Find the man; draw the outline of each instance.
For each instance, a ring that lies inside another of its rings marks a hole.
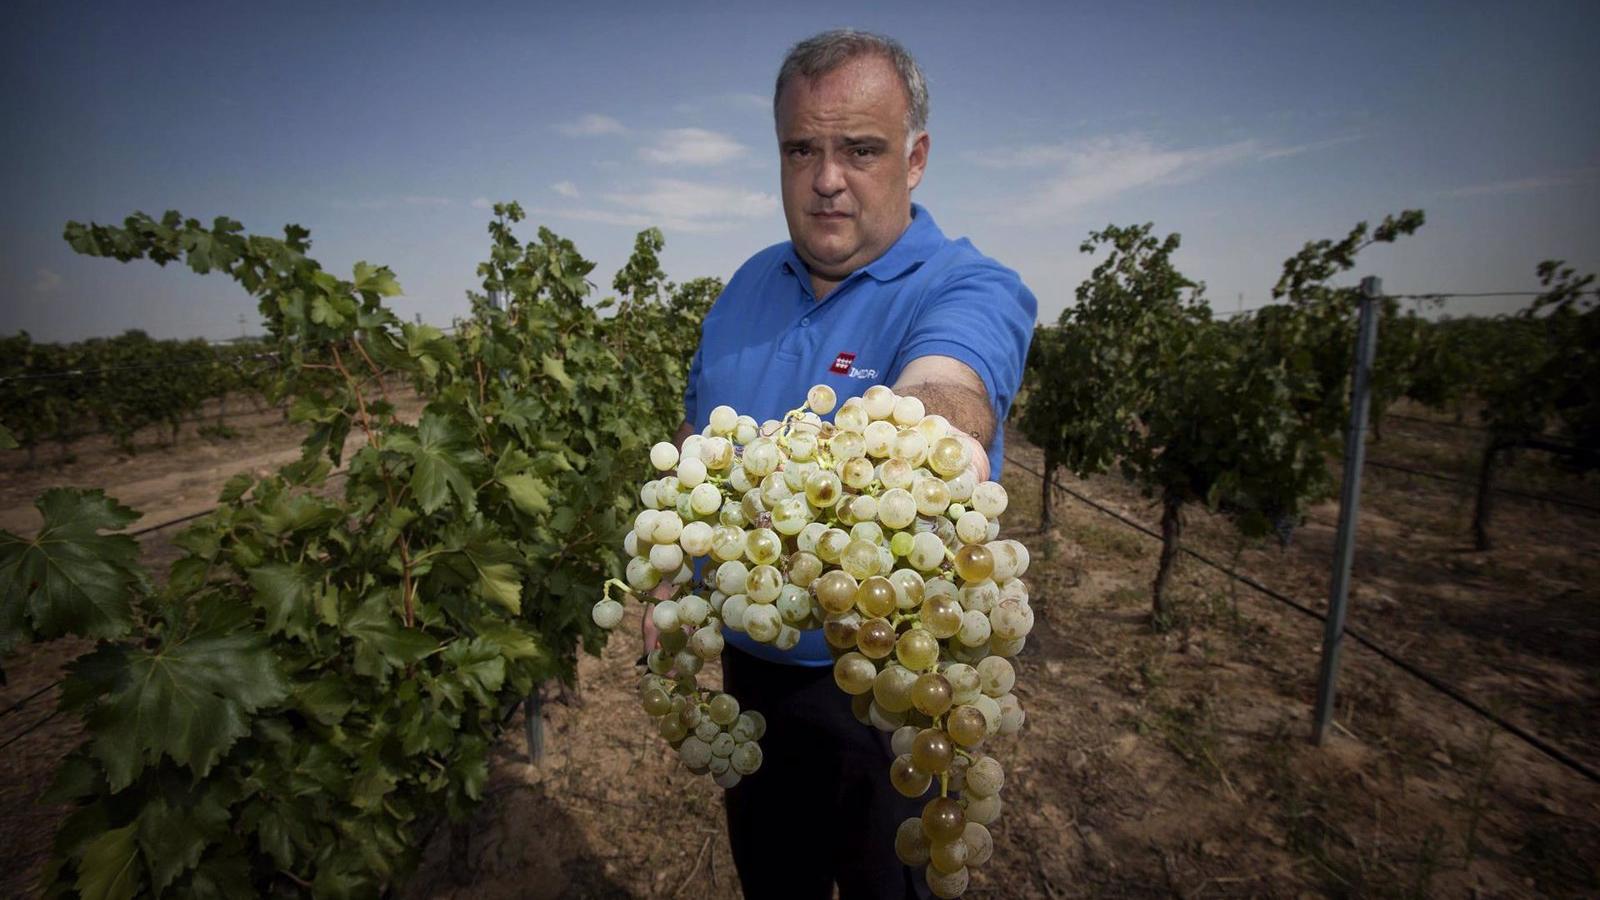
[[[791,240],[759,252],[737,272],[705,320],[685,399],[686,417],[677,442],[705,426],[711,409],[724,403],[759,420],[782,417],[817,382],[831,385],[841,402],[880,382],[917,397],[967,435],[979,479],[999,475],[1003,420],[1020,382],[1036,315],[1036,301],[1014,272],[983,256],[967,240],[950,241],[910,196],[923,177],[929,155],[926,84],[919,67],[898,43],[880,36],[844,30],[820,34],[793,47],[779,70],[774,99],[784,209]],[[920,813],[921,801],[904,799],[889,784],[889,737],[854,720],[848,697],[833,684],[828,649],[818,629],[787,653],[728,630],[723,669],[726,689],[768,719],[763,767],[726,794],[730,841],[747,898],[829,898],[836,882],[842,899],[928,897],[924,876],[900,864],[892,848],[898,822]]]

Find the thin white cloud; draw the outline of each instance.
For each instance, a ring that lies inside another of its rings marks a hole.
[[[661,132],[653,144],[639,148],[638,155],[643,159],[652,163],[675,165],[715,165],[725,163],[744,156],[747,152],[747,148],[731,137],[718,132],[697,128],[679,128]]]
[[[608,192],[601,197],[608,206],[536,210],[539,214],[638,228],[657,226],[665,230],[707,233],[729,230],[776,215],[780,205],[776,195],[729,186],[673,179],[654,179],[642,190]]]
[[[1049,175],[1028,190],[1026,198],[1008,207],[1007,218],[1046,219],[1132,191],[1154,186],[1187,182],[1226,167],[1251,162],[1264,162],[1313,152],[1357,140],[1357,135],[1292,146],[1271,146],[1254,139],[1215,145],[1180,148],[1163,146],[1140,134],[1124,134],[1051,144],[1024,145],[1002,153],[968,154],[973,163],[993,169],[1049,169]]]
[[[470,206],[475,209],[492,209],[493,205],[493,201],[484,196],[480,196],[471,201]]]
[[[435,207],[452,205],[452,201],[448,197],[434,196],[410,195],[401,198],[401,202],[405,205],[410,206],[426,206]]]
[[[62,288],[64,281],[61,275],[47,268],[40,268],[36,270],[32,291],[36,294],[51,294],[58,293]]]
[[[555,183],[550,186],[551,190],[563,197],[571,199],[575,199],[579,197],[579,190],[575,184],[569,180],[563,180]]]
[[[589,113],[581,116],[575,121],[555,125],[557,132],[569,137],[592,137],[624,134],[628,130],[621,122],[609,116],[596,113]]]
[[[1600,167],[1592,167],[1579,170],[1465,186],[1441,192],[1436,195],[1442,198],[1464,198],[1517,193],[1583,184],[1594,182],[1600,174]]]

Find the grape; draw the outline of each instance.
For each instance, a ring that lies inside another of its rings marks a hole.
[[[965,543],[971,544],[983,541],[986,534],[988,521],[982,514],[975,511],[966,511],[960,515],[956,522],[956,528],[958,539]],[[997,560],[995,566],[997,572],[999,564]]]
[[[894,712],[886,710],[874,700],[868,707],[868,724],[886,733],[891,733],[906,723],[907,715],[902,712]]]
[[[767,728],[767,723],[763,714],[755,710],[748,710],[740,715],[750,718],[749,720],[754,723],[755,731],[751,740],[758,740],[764,736]]]
[[[989,520],[997,519],[1007,507],[1008,499],[1005,489],[998,483],[991,481],[986,481],[979,484],[973,489],[972,498],[972,508],[984,515]]]
[[[988,579],[993,571],[993,557],[985,546],[980,544],[967,544],[955,553],[954,565],[957,575],[967,582],[976,582]]]
[[[760,499],[770,508],[775,506],[778,501],[790,496],[796,492],[789,486],[787,478],[783,472],[773,472],[763,478],[760,485]]]
[[[976,486],[976,478],[971,469],[965,469],[954,477],[947,479],[947,486],[950,491],[952,501],[963,503],[969,501]],[[991,520],[989,524],[993,527],[997,527],[999,523]]]
[[[863,431],[864,446],[868,457],[880,459],[890,456],[894,439],[897,433],[893,424],[889,422],[880,420],[871,422]]]
[[[969,610],[963,614],[961,625],[957,638],[960,643],[968,647],[978,647],[987,644],[991,634],[992,628],[989,618],[977,610]]]
[[[813,521],[807,524],[796,537],[795,545],[798,551],[815,555],[816,544],[822,533],[826,531],[828,526],[820,522]]]
[[[652,541],[658,544],[664,544],[676,542],[680,536],[683,525],[683,521],[676,511],[663,511],[656,519],[651,536]]]
[[[897,659],[909,669],[920,672],[929,668],[937,662],[939,651],[938,641],[924,629],[914,628],[902,634],[897,643],[895,649]]]
[[[849,533],[837,528],[829,528],[818,537],[815,554],[825,563],[837,563],[850,541]]]
[[[999,762],[990,756],[984,755],[974,760],[968,768],[965,777],[965,793],[970,796],[981,797],[997,794],[1004,786],[1004,776],[1003,769]]]
[[[823,627],[825,640],[833,648],[843,650],[854,650],[857,645],[857,637],[862,621],[859,613],[852,611],[828,616],[824,621]]]
[[[963,837],[959,836],[952,840],[932,842],[930,853],[930,861],[932,868],[942,873],[949,874],[964,870],[969,858],[970,850]]]
[[[730,758],[732,769],[740,775],[749,775],[758,770],[763,760],[763,754],[759,745],[752,741],[737,745]]]
[[[962,839],[969,847],[969,866],[980,867],[987,863],[992,856],[993,848],[993,838],[985,825],[969,820],[964,828]]]
[[[918,769],[913,763],[910,754],[902,754],[895,759],[890,768],[890,782],[897,792],[908,798],[916,798],[927,792],[931,785],[931,775]]]
[[[719,657],[724,647],[724,639],[719,628],[715,625],[708,625],[695,631],[690,640],[690,646],[697,656],[708,661]]]
[[[658,733],[670,743],[675,744],[684,739],[689,729],[678,717],[669,715],[662,718],[658,727]]]
[[[871,660],[858,652],[849,652],[838,658],[834,665],[834,676],[837,685],[848,694],[857,695],[864,694],[871,690],[877,671]]]
[[[971,748],[980,744],[987,735],[986,721],[982,712],[975,705],[962,705],[954,707],[947,717],[945,727],[951,738],[964,747]]]
[[[715,582],[718,589],[729,595],[745,593],[748,576],[748,569],[740,560],[731,560],[721,564],[718,568],[715,575]]]
[[[923,463],[926,459],[928,448],[925,438],[918,432],[914,430],[906,430],[897,434],[891,443],[890,453],[893,458],[900,459],[915,467]]]
[[[821,605],[828,613],[837,614],[853,609],[855,605],[855,597],[858,587],[857,580],[845,572],[837,569],[823,574],[815,583],[815,593]]]
[[[658,717],[666,714],[671,708],[671,702],[666,692],[660,688],[652,685],[645,688],[641,696],[641,705],[646,712],[653,717]]]
[[[787,561],[786,570],[787,577],[789,582],[802,588],[809,587],[823,571],[823,564],[817,556],[802,549],[791,555]]]
[[[1020,730],[1026,719],[1026,715],[1015,695],[1009,693],[997,699],[1000,710],[999,734],[1009,736],[1015,734]]]
[[[739,744],[734,736],[724,731],[711,742],[711,749],[714,756],[724,758],[729,758]]]
[[[880,560],[875,546],[865,541],[852,539],[846,546],[840,558],[840,566],[849,574],[858,579],[865,579],[875,574]]]
[[[873,576],[860,583],[854,597],[855,606],[867,617],[886,617],[898,607],[893,583],[888,579],[881,576]]]
[[[698,673],[703,666],[704,660],[690,650],[684,649],[674,654],[673,667],[681,675],[692,676]]]
[[[793,649],[798,643],[801,635],[799,630],[787,624],[780,624],[777,636],[773,639],[772,643],[778,650],[785,651]]]
[[[915,396],[901,396],[893,401],[891,416],[895,424],[904,427],[915,426],[925,417],[925,410],[923,402]]]
[[[963,623],[963,613],[959,603],[948,597],[934,597],[923,601],[919,613],[921,623],[935,638],[944,639],[950,638],[958,633]]]
[[[757,440],[745,446],[742,461],[745,472],[754,479],[763,479],[776,470],[781,460],[781,452],[778,446],[766,438],[758,438]]]
[[[939,774],[947,771],[954,756],[954,747],[949,737],[939,728],[928,728],[920,730],[914,739],[910,756],[918,769],[929,774]]]
[[[679,749],[679,755],[686,766],[692,769],[697,769],[707,767],[712,757],[709,744],[697,735],[685,738]]]
[[[854,529],[864,524],[869,524],[876,528],[876,520],[878,512],[878,499],[871,494],[862,494],[854,497],[847,503],[847,516],[854,521],[852,529],[852,536],[857,536]],[[880,527],[876,533],[877,537],[870,540],[875,543],[882,540],[882,531]]]
[[[894,843],[896,854],[901,862],[909,866],[920,866],[929,863],[930,845],[924,833],[921,821],[915,816],[902,821],[897,829]]]
[[[982,580],[965,584],[957,593],[958,598],[964,610],[975,610],[981,613],[988,614],[1000,600],[1000,592],[992,580]]]
[[[949,841],[960,837],[965,825],[966,818],[959,803],[947,797],[939,797],[931,800],[924,806],[921,816],[922,825],[931,842]]]
[[[805,482],[805,498],[813,506],[820,508],[829,508],[838,503],[843,493],[843,485],[838,475],[830,471],[818,471],[811,474]]]
[[[878,478],[886,489],[909,489],[917,477],[913,467],[903,459],[891,458],[883,463],[878,470]]]
[[[651,548],[649,555],[649,560],[653,568],[664,574],[674,573],[684,564],[684,551],[677,543],[661,543]]]
[[[592,617],[595,624],[603,629],[609,630],[619,624],[624,614],[624,609],[620,603],[609,598],[604,598],[595,604],[592,610]]]
[[[730,789],[738,785],[742,779],[740,774],[730,767],[730,768],[714,778],[714,782],[720,787],[726,789]]]
[[[972,666],[961,663],[954,663],[945,668],[943,674],[952,688],[952,701],[956,704],[968,704],[978,696],[981,691],[981,679],[976,669]]]
[[[978,709],[985,720],[985,731],[988,736],[992,736],[998,732],[1000,716],[1000,709],[998,703],[992,698],[981,694],[972,702],[971,707]]]
[[[856,633],[856,647],[864,655],[871,659],[884,659],[895,648],[896,634],[894,627],[886,620],[881,618],[872,618],[861,624]]]
[[[761,563],[747,573],[745,593],[752,603],[766,604],[775,602],[785,583],[782,574],[773,566]]]
[[[656,470],[664,472],[670,470],[676,466],[679,460],[679,452],[677,447],[668,442],[660,442],[652,446],[650,453],[651,464]]]
[[[946,548],[937,536],[930,532],[920,532],[914,537],[912,548],[907,560],[914,568],[926,572],[937,570],[945,561]]]
[[[934,717],[941,715],[948,710],[952,702],[952,690],[949,683],[942,675],[932,672],[928,672],[919,676],[912,690],[912,705],[920,712],[927,716]]]
[[[915,726],[907,725],[896,730],[891,737],[891,750],[896,755],[907,754],[911,752],[912,744],[920,729]]]
[[[792,584],[784,586],[775,604],[784,623],[792,626],[799,627],[808,622],[812,613],[812,601],[810,595],[803,589]]]
[[[660,583],[662,574],[652,566],[647,558],[635,557],[627,565],[625,571],[625,579],[629,587],[637,592],[644,593],[650,591]]]
[[[657,629],[663,632],[673,631],[679,627],[678,605],[676,601],[668,599],[656,603],[651,612],[652,621]]]
[[[968,821],[987,826],[993,823],[999,816],[1001,809],[1001,800],[998,794],[982,797],[970,797],[964,798],[964,807],[966,815]]]
[[[938,478],[924,477],[914,481],[911,493],[916,503],[918,513],[925,516],[940,516],[945,512],[950,503],[949,490],[945,483]]]
[[[728,627],[736,631],[744,631],[744,617],[746,612],[751,606],[745,594],[735,594],[728,597],[724,602],[721,614],[722,621]]]
[[[976,668],[982,683],[982,693],[992,698],[998,698],[1010,692],[1015,682],[1015,669],[1009,661],[1001,657],[989,657],[979,662]]]
[[[719,405],[712,410],[708,418],[709,426],[714,434],[725,435],[733,432],[738,423],[738,417],[736,412],[732,407],[725,405]]]
[[[1026,637],[1033,627],[1034,617],[1032,609],[1013,600],[1005,600],[996,605],[989,615],[992,630],[995,636],[1007,640],[1015,640]]]
[[[789,458],[794,461],[811,461],[816,448],[816,439],[814,435],[804,432],[796,431],[789,436],[787,449]]]
[[[812,387],[807,393],[806,406],[819,415],[826,415],[834,410],[836,402],[836,394],[830,386],[823,384],[819,384]]]
[[[968,452],[963,442],[953,437],[940,437],[933,442],[928,454],[928,462],[933,471],[943,478],[953,478],[968,466]]]
[[[719,725],[726,726],[731,725],[738,717],[740,710],[738,700],[731,695],[726,693],[719,693],[714,695],[708,704],[708,712],[712,721]]]
[[[876,675],[872,685],[873,697],[878,707],[887,713],[903,713],[910,709],[912,704],[911,693],[917,675],[901,666],[889,665]]]
[[[744,630],[752,639],[765,643],[775,640],[783,626],[779,612],[772,605],[758,605],[752,604],[745,609],[743,620]]]
[[[891,388],[884,385],[874,385],[866,390],[861,397],[862,404],[865,412],[870,419],[877,420],[885,419],[890,417],[895,406],[896,398]]]
[[[964,867],[952,873],[941,872],[930,863],[924,873],[931,892],[937,897],[945,900],[962,896],[968,886],[970,877],[968,868]]]

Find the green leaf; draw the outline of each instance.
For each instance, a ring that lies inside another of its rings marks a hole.
[[[266,613],[267,632],[274,634],[281,632],[300,638],[309,637],[308,621],[310,617],[313,584],[310,573],[303,566],[282,562],[272,562],[261,565],[250,572],[249,580],[254,592],[253,599]]]
[[[551,355],[545,355],[542,361],[542,370],[544,375],[558,382],[563,388],[570,390],[575,386],[575,382],[568,376],[563,360]]]
[[[52,638],[72,633],[99,638],[118,638],[128,633],[132,624],[132,597],[142,591],[143,581],[138,565],[139,546],[133,538],[123,535],[106,535],[99,532],[120,530],[138,518],[138,514],[106,497],[103,492],[60,488],[48,490],[36,503],[45,521],[36,538],[29,540],[0,531],[0,641],[1,648],[16,639],[14,632],[26,618],[41,637]]]
[[[358,291],[375,293],[380,296],[393,296],[400,295],[402,291],[393,274],[386,266],[374,266],[362,260],[354,266],[354,286]]]
[[[458,639],[446,647],[442,654],[443,661],[454,668],[459,683],[483,706],[491,708],[494,704],[492,696],[503,684],[505,675],[505,660],[496,646],[480,638],[470,640]]]
[[[220,841],[227,832],[230,819],[228,811],[208,796],[187,809],[173,809],[165,800],[159,799],[146,803],[137,820],[137,839],[148,867],[155,892],[159,894],[178,876],[197,865],[207,847]]]
[[[80,865],[76,886],[83,900],[126,900],[135,896],[140,886],[140,873],[136,861],[137,850],[135,838],[136,822],[122,827],[106,831],[87,845]]]
[[[341,676],[328,676],[312,682],[300,682],[294,687],[293,704],[309,716],[325,725],[334,725],[341,721],[356,702]]]
[[[483,457],[470,443],[470,436],[448,417],[431,410],[424,413],[419,423],[415,441],[406,435],[393,435],[386,448],[407,453],[414,459],[410,485],[424,511],[431,514],[444,506],[453,492],[464,511],[471,513],[475,508],[475,490],[469,473],[480,467]]]
[[[11,431],[2,424],[0,424],[0,450],[9,450],[18,448],[19,444]]]
[[[548,501],[549,487],[545,482],[530,474],[519,474],[499,478],[500,482],[505,488],[514,505],[524,514],[536,517],[551,512],[551,507]]]
[[[278,670],[276,659],[260,635],[243,629],[223,632],[197,632],[185,637],[167,640],[154,650],[134,649],[126,655],[127,675],[120,688],[98,705],[89,720],[95,735],[91,751],[106,769],[111,788],[117,792],[133,782],[146,765],[154,765],[163,754],[203,778],[236,740],[248,733],[249,713],[287,698],[289,687]]]
[[[479,596],[499,604],[515,615],[520,613],[522,580],[520,570],[523,564],[523,559],[513,546],[505,542],[493,541],[469,546],[463,550],[479,575],[476,590]]]
[[[438,641],[422,631],[406,628],[391,608],[386,595],[376,592],[369,596],[350,616],[343,625],[344,630],[359,641],[358,651],[375,654],[392,666],[404,666],[415,661],[436,648]]]

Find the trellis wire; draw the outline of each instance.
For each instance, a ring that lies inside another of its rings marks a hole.
[[[1431,673],[1413,664],[1369,638],[1364,633],[1346,625],[1343,630],[1344,634],[1375,653],[1381,658],[1513,735],[1541,753],[1592,782],[1600,784],[1600,773],[1535,735],[1494,713]],[[1180,546],[1180,551],[1217,571],[1302,614],[1320,621],[1325,621],[1324,615],[1246,575],[1233,570],[1190,548]],[[1053,489],[1060,490],[1089,506],[1156,540],[1161,540],[1159,533],[1050,478],[1048,482]],[[1044,475],[1007,455],[1004,460],[1045,481]]]

